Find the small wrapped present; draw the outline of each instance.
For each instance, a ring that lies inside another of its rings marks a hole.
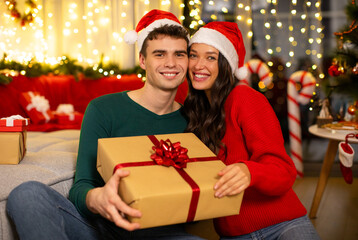
[[[17,164],[24,158],[26,151],[26,146],[27,130],[20,132],[0,132],[0,149],[1,155],[0,160],[0,164]]]
[[[27,129],[29,123],[29,119],[27,118],[23,118],[22,116],[18,115],[14,115],[9,117],[3,118],[0,119],[0,131],[9,132],[19,132],[23,131]]]
[[[27,134],[26,129],[28,125],[28,119],[22,117],[18,115],[16,115],[9,117],[0,119],[0,149],[1,155],[0,160],[0,164],[17,164],[24,158],[26,151],[26,140]]]
[[[19,100],[21,105],[27,113],[31,120],[34,124],[38,124],[47,123],[51,121],[54,117],[50,109],[49,101],[43,96],[42,96],[37,92],[27,91],[29,92],[24,92],[20,95],[20,99]]]
[[[56,121],[60,124],[81,124],[83,117],[83,113],[78,112],[74,110],[74,108],[72,104],[60,104],[57,108],[54,114]]]
[[[239,214],[243,193],[233,196],[227,196],[219,199],[215,197],[214,185],[219,179],[218,172],[226,166],[192,133],[177,134],[108,138],[99,139],[98,146],[97,168],[106,183],[117,168],[124,168],[130,170],[130,176],[121,179],[119,189],[119,195],[130,206],[142,212],[142,218],[133,218],[128,216],[129,221],[140,223],[141,228],[146,228],[200,220]]]

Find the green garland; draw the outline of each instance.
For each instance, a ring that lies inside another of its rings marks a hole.
[[[65,55],[62,59],[57,65],[53,66],[48,64],[36,62],[34,59],[29,62],[25,64],[20,63],[15,61],[7,61],[5,53],[3,57],[0,61],[0,83],[5,85],[10,83],[13,79],[10,74],[1,74],[2,70],[12,70],[23,75],[27,77],[38,77],[42,75],[46,75],[50,74],[57,75],[73,75],[76,81],[79,81],[80,76],[83,75],[87,79],[95,80],[103,77],[130,74],[140,74],[144,77],[145,71],[138,66],[131,69],[120,69],[118,65],[114,63],[104,64],[102,58],[100,62],[96,66],[96,68],[92,67],[84,67],[78,63],[76,59],[71,59]]]

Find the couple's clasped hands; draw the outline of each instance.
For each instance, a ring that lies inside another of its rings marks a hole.
[[[95,188],[89,191],[86,198],[86,204],[91,211],[100,215],[116,224],[117,226],[130,231],[141,228],[139,224],[129,222],[124,216],[124,214],[134,217],[141,217],[141,213],[140,211],[130,207],[125,203],[122,200],[118,194],[118,190],[120,179],[129,175],[129,171],[121,169],[118,169],[103,187]],[[250,172],[245,164],[241,163],[237,163],[227,166],[217,174],[221,177],[214,186],[215,196],[219,198],[226,196],[234,195],[238,194],[244,190],[249,186],[251,178]]]

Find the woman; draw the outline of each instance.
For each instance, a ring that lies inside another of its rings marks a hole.
[[[190,41],[189,64],[189,94],[184,104],[185,111],[189,121],[187,131],[194,132],[208,147],[212,149],[227,166],[218,173],[220,177],[214,187],[216,197],[220,198],[226,196],[237,194],[245,190],[242,204],[239,215],[217,218],[214,222],[217,233],[224,239],[319,239],[318,235],[306,214],[306,210],[292,189],[293,184],[296,178],[296,170],[292,161],[286,152],[280,126],[275,114],[264,95],[244,85],[238,85],[240,79],[245,77],[243,69],[245,50],[241,33],[236,23],[222,22],[211,22],[197,31]]]

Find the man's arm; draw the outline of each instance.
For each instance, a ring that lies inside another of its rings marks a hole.
[[[87,109],[82,123],[76,170],[75,181],[71,189],[69,198],[74,204],[81,215],[89,218],[98,217],[98,213],[103,217],[115,222],[115,224],[128,230],[132,230],[138,227],[136,224],[131,224],[126,220],[119,217],[121,212],[133,216],[140,216],[139,211],[129,207],[121,200],[118,194],[118,187],[120,179],[130,173],[120,171],[112,176],[109,182],[105,184],[96,167],[97,159],[97,147],[99,138],[111,137],[110,131],[111,121],[110,112],[105,101],[94,100],[89,105]]]

